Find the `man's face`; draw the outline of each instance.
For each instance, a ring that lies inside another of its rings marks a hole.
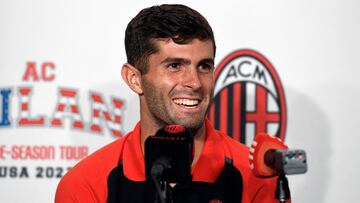
[[[151,122],[157,129],[168,124],[180,124],[190,129],[196,130],[202,127],[205,116],[212,100],[214,85],[214,80],[213,76],[214,68],[214,52],[211,40],[202,41],[195,39],[186,44],[176,44],[170,39],[154,40],[158,49],[157,53],[150,55],[148,62],[147,71],[141,78],[141,83],[143,90],[142,100],[140,100],[142,107],[141,118],[146,122]]]

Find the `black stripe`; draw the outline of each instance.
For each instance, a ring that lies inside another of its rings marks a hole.
[[[241,110],[240,119],[240,142],[245,144],[246,142],[246,134],[245,136],[246,128],[246,93],[247,95],[246,88],[246,83],[244,82],[242,83],[241,84],[241,88],[240,93],[241,97],[240,102],[240,112]]]
[[[229,85],[231,86],[228,86],[228,94],[227,107],[229,108],[225,110],[229,113],[227,113],[227,134],[233,137],[233,108],[234,102],[233,89],[233,85]]]
[[[219,94],[215,97],[214,102],[214,128],[218,130],[220,129],[220,94]]]

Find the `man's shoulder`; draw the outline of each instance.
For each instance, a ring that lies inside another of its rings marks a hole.
[[[228,159],[232,160],[232,164],[241,172],[243,176],[252,176],[249,161],[249,147],[244,144],[234,139],[230,136],[224,133],[219,131],[215,131],[217,135],[221,137],[224,147],[224,151],[225,155]]]
[[[216,135],[217,133],[222,139],[224,144],[226,155],[226,156],[230,156],[227,158],[236,159],[247,159],[249,154],[249,148],[244,144],[234,139],[230,136],[222,132],[218,131],[216,131]]]
[[[118,163],[121,159],[121,157],[123,146],[126,139],[126,137],[123,137],[112,142],[99,149],[81,161],[77,164],[69,171],[67,175],[72,175],[72,173],[83,176],[86,175],[99,174],[99,172],[106,172],[114,167],[116,167]]]
[[[220,131],[215,129],[212,125],[209,120],[205,120],[206,125],[207,129],[208,135],[213,135],[219,139],[224,143],[225,156],[228,156],[228,158],[235,159],[241,158],[242,159],[246,157],[244,156],[248,157],[249,152],[249,148],[244,144],[234,139],[230,136]]]
[[[56,199],[63,200],[62,198],[69,198],[72,196],[78,198],[83,196],[95,200],[101,199],[106,197],[106,192],[107,178],[111,171],[116,168],[119,162],[123,158],[121,156],[124,143],[128,135],[124,137],[114,141],[96,151],[81,161],[77,164],[69,171],[65,175],[61,180],[58,186],[57,190]],[[64,202],[62,201],[56,201],[59,202]],[[93,202],[88,199],[90,202]]]

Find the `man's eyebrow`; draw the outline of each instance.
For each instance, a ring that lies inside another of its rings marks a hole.
[[[207,64],[214,65],[214,59],[212,58],[205,58],[207,59],[203,59],[198,63],[201,64]]]
[[[174,63],[191,64],[191,60],[183,58],[173,57],[169,57],[165,59],[161,62],[161,64]],[[214,65],[214,59],[212,58],[206,58],[199,61],[198,65],[199,64],[207,64]]]
[[[190,64],[191,64],[191,61],[189,59],[174,57],[169,57],[165,59],[161,62],[161,64],[174,63]]]

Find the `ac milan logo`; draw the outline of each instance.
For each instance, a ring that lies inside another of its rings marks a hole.
[[[258,52],[251,50],[239,50],[232,53],[223,59],[215,70],[215,81],[214,100],[209,112],[209,118],[215,128],[229,135],[243,143],[249,145],[252,141],[255,135],[262,132],[266,132],[270,134],[284,139],[286,126],[286,105],[284,92],[279,77],[271,63],[263,56]]]

